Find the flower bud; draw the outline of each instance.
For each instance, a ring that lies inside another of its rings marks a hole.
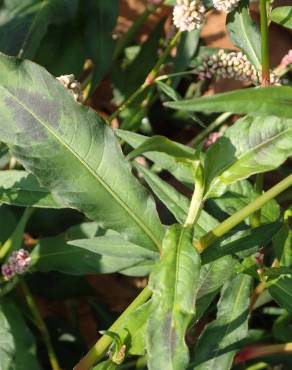
[[[205,21],[205,8],[200,0],[178,0],[173,10],[173,21],[175,26],[181,31],[192,31],[201,27]]]

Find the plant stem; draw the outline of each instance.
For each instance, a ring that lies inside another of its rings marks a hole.
[[[109,118],[109,123],[115,118],[125,109],[130,105],[145,91],[148,86],[152,85],[155,79],[156,78],[161,67],[165,62],[171,51],[177,43],[179,39],[181,33],[177,32],[173,38],[171,40],[166,48],[149,74],[142,85],[123,103],[120,106]]]
[[[200,164],[199,164],[197,169],[196,170],[196,178],[195,189],[191,200],[190,207],[188,213],[187,218],[184,225],[185,227],[193,225],[197,220],[200,214],[200,212],[203,206],[203,202],[202,201],[204,193],[204,189],[203,172]]]
[[[198,145],[205,137],[215,129],[222,125],[233,113],[225,112],[220,115],[199,134],[190,142],[190,146],[194,147]]]
[[[227,219],[204,236],[202,238],[196,245],[199,251],[202,251],[209,246],[216,240],[221,237],[232,229],[240,223],[245,219],[258,210],[266,203],[291,186],[292,186],[292,175],[290,175],[270,189],[262,195]]]
[[[53,370],[61,370],[54,350],[51,342],[48,330],[44,321],[39,311],[36,303],[26,283],[25,283],[23,279],[20,283],[22,289],[28,306],[32,314],[35,321],[35,323],[41,335],[47,350],[48,355],[51,366]]]
[[[267,202],[292,185],[292,175],[290,175],[261,196],[229,218],[204,236],[196,245],[200,253],[202,251],[210,245],[218,238],[222,236],[236,226],[246,218],[248,217]],[[112,342],[112,338],[104,335],[92,348],[87,354],[74,368],[74,370],[88,370],[97,362],[101,359],[109,346]],[[139,307],[149,299],[152,293],[148,287],[145,287],[139,295],[128,307],[117,320],[109,329],[109,331],[118,332],[122,327],[124,321],[128,314],[129,314]],[[196,217],[196,213],[193,209],[197,209],[197,205],[189,208],[193,208],[191,212],[192,218]],[[191,215],[190,218],[188,217],[191,221]]]
[[[107,349],[112,342],[112,338],[104,334],[80,362],[74,367],[74,370],[88,370],[103,357]],[[144,303],[150,298],[152,293],[150,289],[146,286],[142,291],[135,299],[127,308],[108,330],[111,331],[116,332],[120,330],[123,323],[128,314],[134,311]]]
[[[255,358],[280,353],[292,353],[292,344],[291,342],[289,343],[271,345],[251,346],[250,346],[244,349],[236,356],[235,360],[235,364],[238,364]]]
[[[256,194],[260,196],[263,192],[264,174],[262,173],[256,175],[255,190]],[[253,228],[259,227],[261,223],[261,209],[260,209],[254,213],[251,217],[251,224]]]
[[[0,260],[3,259],[10,250],[15,250],[20,248],[22,243],[22,239],[24,231],[26,224],[28,221],[34,210],[33,208],[26,208],[23,213],[15,229],[9,238],[3,245],[0,250]]]
[[[269,36],[268,25],[267,4],[267,0],[260,0],[260,18],[261,40],[261,53],[262,75],[262,86],[265,86],[269,85],[270,81],[270,72],[269,49]]]

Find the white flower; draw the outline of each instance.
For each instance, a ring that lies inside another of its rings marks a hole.
[[[30,258],[29,252],[23,249],[19,249],[19,250],[14,251],[9,258],[6,264],[2,265],[1,270],[5,280],[9,280],[14,276],[17,274],[20,275],[25,273],[28,269],[31,261],[31,256]]]
[[[177,0],[176,4],[173,11],[173,21],[175,26],[181,31],[192,31],[201,27],[205,21],[205,8],[200,0]]]
[[[223,12],[228,13],[232,11],[232,10],[236,8],[240,0],[213,0],[213,4],[216,9]]]

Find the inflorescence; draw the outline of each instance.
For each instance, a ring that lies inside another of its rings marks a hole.
[[[62,85],[66,88],[73,94],[74,98],[77,102],[82,102],[83,100],[83,95],[80,83],[76,80],[74,75],[72,74],[68,75],[62,75],[58,77],[57,78],[58,81],[62,83]]]
[[[213,4],[216,9],[223,12],[228,13],[232,11],[232,10],[236,8],[240,0],[213,0]]]
[[[203,79],[215,77],[228,78],[232,78],[243,81],[249,82],[255,85],[261,85],[261,74],[251,63],[248,59],[246,55],[241,52],[230,52],[228,53],[223,50],[219,50],[218,54],[213,54],[202,59],[202,64],[195,70],[198,74],[200,79]],[[270,73],[270,84],[279,84],[279,80],[274,73]]]
[[[292,49],[290,49],[287,54],[283,57],[280,64],[282,65],[280,66],[287,67],[292,64]]]
[[[181,31],[192,31],[200,28],[204,24],[205,20],[205,13],[206,9],[205,8],[200,0],[177,0],[176,4],[173,11],[173,21],[175,26]]]
[[[9,258],[7,262],[8,263],[3,264],[1,268],[2,274],[5,280],[9,280],[15,276],[16,275],[21,275],[25,273],[28,269],[31,261],[31,256],[30,258],[29,252],[24,249],[21,249],[14,251]]]

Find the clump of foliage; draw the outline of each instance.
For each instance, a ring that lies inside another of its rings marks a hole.
[[[248,0],[203,0],[149,1],[144,12],[121,37],[112,38],[119,11],[118,0],[49,0],[1,1],[0,10],[0,202],[1,279],[0,284],[0,368],[4,370],[74,369],[79,370],[124,369],[223,370],[291,368],[292,269],[291,194],[292,113],[291,50],[273,71],[269,61],[269,25],[272,21],[291,29],[292,6],[272,8],[271,0],[260,0],[260,29],[250,16]],[[134,277],[147,277],[144,289],[116,320],[95,295],[85,276],[112,273]],[[226,29],[235,50],[220,50],[204,46],[199,37],[206,18],[213,8],[227,13]],[[76,303],[80,297],[87,300],[102,331],[95,345],[88,349],[79,326]],[[173,26],[164,35],[163,17],[142,44],[135,43],[137,32],[152,13],[159,13],[161,6],[173,11]],[[71,319],[66,321],[58,317],[46,319],[38,297],[66,302]],[[231,78],[245,82],[241,89],[210,96],[202,96],[214,78]],[[102,98],[101,83],[111,88],[112,98],[98,107],[102,114],[91,108]],[[171,140],[171,130],[193,132],[186,143]],[[167,121],[169,132],[162,132],[160,121]]]

